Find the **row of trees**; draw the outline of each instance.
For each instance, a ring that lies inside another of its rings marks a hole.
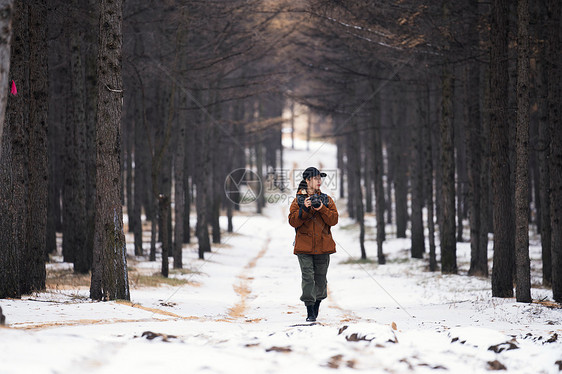
[[[18,2],[6,2],[5,14],[6,18],[2,28],[7,34],[3,40],[10,49],[9,76],[16,87],[7,99],[5,123],[3,122],[0,177],[0,235],[2,243],[0,261],[0,297],[15,297],[45,288],[45,262],[47,253],[49,177],[49,153],[48,122],[50,93],[48,32],[47,27],[49,12],[56,12],[43,1]],[[97,188],[92,197],[96,220],[92,222],[91,237],[92,279],[91,298],[130,298],[126,278],[125,242],[122,227],[121,199],[119,193],[120,175],[120,123],[122,103],[121,50],[122,39],[121,26],[121,3],[102,0],[98,3],[99,24],[98,55],[92,62],[96,72],[95,97],[98,105],[93,105],[91,126],[96,146],[94,158],[97,162],[93,177]],[[68,109],[69,117],[75,119],[83,103],[71,102]],[[68,63],[75,69],[81,62],[74,59]],[[74,49],[82,41],[73,40]],[[72,93],[76,94],[80,89],[72,86]],[[82,130],[87,128],[83,117]]]
[[[173,255],[174,267],[182,268],[182,244],[190,241],[192,230],[198,238],[200,259],[211,248],[210,240],[220,244],[219,214],[228,204],[229,230],[232,230],[232,213],[238,206],[224,196],[224,178],[230,171],[251,164],[261,171],[281,166],[281,118],[284,101],[281,89],[283,65],[272,51],[282,47],[291,31],[283,28],[280,12],[263,1],[168,1],[151,4],[141,1],[122,1],[37,1],[9,4],[5,26],[12,36],[3,39],[11,49],[11,68],[1,65],[18,86],[18,95],[9,96],[3,135],[0,233],[2,240],[0,263],[0,297],[16,297],[45,287],[45,260],[57,249],[56,232],[62,232],[62,253],[65,261],[73,263],[76,273],[92,272],[91,297],[95,299],[129,298],[122,206],[127,207],[128,229],[134,232],[135,255],[148,255],[152,261],[156,259],[156,241],[162,241],[163,272],[167,271],[168,254]],[[144,221],[151,221],[152,240],[149,247],[141,240]],[[194,226],[189,219],[192,205],[196,208],[197,221]],[[169,201],[174,201],[174,226]]]
[[[421,4],[417,1],[345,2],[318,0],[295,11],[301,22],[298,62],[310,81],[308,85],[298,87],[298,100],[332,117],[334,124],[333,136],[338,138],[340,167],[347,175],[348,212],[360,223],[362,254],[366,257],[364,242],[364,211],[372,211],[374,190],[377,224],[376,236],[378,263],[385,263],[382,247],[386,232],[384,223],[394,219],[398,237],[405,237],[408,220],[411,228],[411,257],[422,258],[425,251],[423,208],[427,213],[430,270],[436,270],[434,211],[437,219],[443,273],[457,273],[456,241],[471,240],[470,275],[488,276],[488,232],[494,233],[492,292],[494,296],[512,297],[515,279],[518,300],[530,302],[529,219],[541,233],[543,285],[552,286],[555,301],[562,301],[562,277],[560,219],[560,194],[562,170],[560,155],[560,4],[556,1],[538,1],[531,5],[525,0],[512,3],[505,0],[494,0],[490,4],[473,1]],[[463,219],[469,220],[470,238],[463,236]]]
[[[494,232],[493,296],[512,297],[515,274],[518,301],[530,301],[528,238],[529,219],[540,230],[543,249],[543,284],[552,287],[555,301],[562,300],[560,204],[562,166],[559,122],[560,94],[560,5],[554,0],[514,4],[501,0],[485,4],[474,1],[421,4],[414,0],[376,2],[233,0],[224,1],[168,0],[155,3],[94,0],[16,2],[12,11],[1,12],[3,38],[0,47],[0,80],[16,82],[19,94],[8,98],[2,137],[0,204],[0,297],[13,297],[44,288],[46,255],[56,250],[56,232],[62,232],[62,254],[78,273],[92,272],[91,298],[129,298],[123,228],[134,232],[134,254],[156,260],[158,240],[161,244],[163,274],[167,274],[169,254],[175,267],[182,267],[182,245],[197,237],[200,258],[221,240],[219,216],[226,213],[232,231],[232,213],[240,206],[224,196],[225,178],[232,170],[250,168],[263,180],[269,171],[283,168],[281,137],[283,109],[297,101],[333,123],[333,132],[324,136],[337,142],[342,195],[347,197],[347,212],[359,222],[362,257],[367,257],[364,213],[375,211],[378,262],[384,264],[385,223],[393,223],[398,237],[405,237],[409,226],[413,258],[424,258],[427,232],[429,269],[437,271],[439,247],[441,272],[457,273],[456,241],[470,240],[472,251],[469,275],[488,276],[488,232]],[[143,224],[150,222],[150,246],[143,243]],[[463,221],[469,219],[470,237],[464,237]],[[258,214],[266,201],[262,193],[256,203]],[[121,207],[125,206],[129,225],[123,225]],[[196,223],[190,222],[191,210],[196,209]],[[0,100],[9,94],[5,83]]]

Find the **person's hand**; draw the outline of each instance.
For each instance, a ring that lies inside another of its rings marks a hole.
[[[304,205],[305,207],[310,208],[311,206],[311,204],[310,197],[307,197],[304,201]]]

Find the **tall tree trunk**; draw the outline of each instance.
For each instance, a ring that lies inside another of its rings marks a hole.
[[[550,186],[549,164],[550,142],[548,96],[548,78],[549,70],[548,53],[547,48],[539,48],[538,78],[537,82],[539,119],[538,120],[538,139],[536,147],[537,151],[539,178],[538,188],[539,192],[540,208],[540,229],[542,256],[542,281],[544,286],[548,287],[552,286],[551,239],[550,198],[549,190]],[[537,7],[541,15],[538,20],[546,21],[546,12],[543,8],[546,8],[546,0],[539,2]],[[539,35],[536,39],[543,40],[547,36],[542,27],[537,27]]]
[[[79,233],[75,226],[79,223],[78,217],[81,210],[77,204],[75,184],[77,185],[79,167],[77,146],[75,138],[77,126],[73,120],[73,116],[72,99],[67,103],[65,99],[65,107],[59,109],[64,109],[64,113],[61,117],[61,121],[64,127],[63,137],[64,141],[63,163],[62,206],[62,253],[64,262],[74,263],[75,255],[74,251],[77,246],[77,237]],[[66,91],[72,91],[71,78],[72,73],[71,68],[71,62],[65,59],[60,62],[64,66],[61,77],[63,81],[62,86]],[[69,49],[70,45],[69,40],[71,31],[69,26],[64,27],[66,23],[64,23],[61,37],[64,41],[61,50],[66,55],[71,55]],[[65,14],[66,19],[72,18],[68,9]]]
[[[364,176],[365,182],[364,180],[365,198],[365,212],[370,214],[373,210],[373,184],[372,167],[373,169],[372,162],[372,154],[369,152],[364,152],[363,157],[363,162],[362,162],[364,169]]]
[[[199,118],[199,122],[195,133],[197,137],[197,143],[200,147],[195,165],[197,165],[195,169],[196,177],[195,181],[196,187],[196,209],[197,213],[196,234],[198,241],[198,251],[199,259],[204,259],[204,253],[212,251],[209,238],[208,221],[208,208],[207,199],[209,192],[209,184],[211,161],[209,146],[210,130],[204,118]]]
[[[184,220],[183,218],[184,226],[184,233],[183,242],[186,244],[190,243],[191,239],[191,218],[190,220],[191,209],[192,183],[190,183],[190,176],[193,178],[194,173],[192,165],[192,159],[194,154],[192,145],[194,142],[194,138],[193,134],[189,134],[191,135],[185,137],[186,141],[186,149],[185,153],[184,166],[186,170],[184,174],[185,207],[184,212]]]
[[[222,202],[222,197],[224,194],[224,179],[221,180],[222,172],[225,161],[225,153],[223,149],[213,147],[211,154],[212,159],[211,162],[211,206],[212,242],[219,245],[221,241],[220,220],[220,209]],[[218,127],[214,123],[211,127],[211,144],[218,144],[219,135],[218,132]],[[221,121],[221,106],[218,104],[215,110],[214,121]],[[219,102],[221,97],[219,90],[217,87],[214,97],[214,102]],[[261,197],[265,201],[264,191],[262,191]],[[221,85],[217,82],[217,86]],[[258,146],[262,146],[260,143]]]
[[[385,199],[385,192],[383,183],[384,161],[382,149],[382,133],[380,95],[375,95],[373,99],[374,100],[373,113],[373,118],[372,145],[373,175],[375,195],[375,207],[377,230],[376,234],[377,248],[377,260],[379,264],[385,264],[386,260],[383,250],[383,244],[385,240],[385,210],[386,206]],[[373,85],[372,90],[377,90]]]
[[[490,163],[490,114],[488,110],[482,112],[482,151],[480,183],[481,187],[480,208],[480,224],[478,245],[479,259],[482,264],[481,270],[486,272],[482,276],[488,276],[489,272],[488,267],[488,234],[491,230],[492,220],[490,197],[491,192]],[[481,105],[482,108],[488,108],[490,99],[489,70],[488,66],[481,66],[480,71],[480,84],[482,88],[483,98]]]
[[[512,278],[514,262],[514,246],[515,234],[513,210],[511,195],[511,173],[509,155],[509,144],[508,97],[508,23],[509,5],[507,0],[492,0],[490,21],[491,25],[490,33],[491,37],[490,54],[490,115],[491,151],[490,155],[493,192],[494,251],[492,278],[492,295],[496,297],[513,297],[513,292]]]
[[[85,33],[85,43],[86,47],[85,56],[86,99],[85,108],[87,125],[86,130],[86,213],[87,221],[86,226],[87,234],[85,251],[89,257],[88,261],[91,268],[93,252],[95,223],[96,170],[96,134],[97,112],[98,92],[97,63],[98,49],[97,42],[99,35],[99,5],[98,0],[88,0],[87,11],[89,21],[88,28]]]
[[[125,194],[124,192],[127,211],[128,221],[128,233],[135,233],[135,225],[138,224],[135,220],[131,218],[134,210],[134,202],[133,189],[134,185],[133,180],[133,169],[134,135],[133,129],[134,125],[134,121],[127,121],[126,128],[123,130],[127,131],[124,138],[125,148]]]
[[[37,11],[43,9],[43,4],[18,3],[14,7],[14,24],[13,41],[11,47],[11,67],[10,71],[12,79],[19,84],[18,95],[10,95],[6,111],[6,126],[3,133],[0,193],[0,236],[2,240],[0,248],[0,275],[1,273],[0,297],[15,297],[45,288],[45,267],[46,207],[47,193],[46,122],[47,78],[45,36],[45,14],[38,15]],[[39,226],[31,227],[32,223]],[[37,229],[37,234],[31,231]]]
[[[65,186],[71,189],[72,201],[67,201],[71,205],[73,221],[64,223],[71,226],[65,231],[71,238],[65,242],[72,246],[71,251],[74,264],[74,272],[84,274],[90,272],[92,255],[87,252],[87,237],[87,217],[86,212],[87,178],[86,173],[87,167],[86,163],[87,147],[87,126],[85,109],[86,95],[84,73],[84,68],[82,62],[82,47],[84,36],[81,25],[70,28],[71,24],[69,21],[69,40],[71,57],[70,62],[71,94],[71,113],[70,124],[73,136],[71,151],[72,163],[74,167],[66,172],[72,174],[72,185]],[[72,1],[71,20],[79,19],[79,12],[82,10],[77,0]]]
[[[427,220],[429,240],[429,271],[437,271],[435,236],[434,207],[434,200],[433,195],[434,191],[433,184],[433,164],[432,129],[430,86],[429,77],[426,77],[425,88],[422,101],[424,106],[426,107],[426,113],[423,119],[422,117],[423,129],[424,161],[424,184],[426,188],[425,193],[427,212]]]
[[[29,105],[29,143],[28,147],[29,157],[29,194],[28,203],[27,244],[28,259],[22,270],[25,274],[28,281],[30,291],[41,290],[45,288],[46,274],[45,264],[48,190],[48,163],[47,130],[48,97],[47,31],[46,0],[34,0],[29,7],[29,41],[30,45],[29,66],[30,98]]]
[[[175,147],[175,141],[172,146],[168,150],[165,154],[164,162],[163,162],[161,174],[161,193],[168,197],[169,200],[172,193],[172,151]],[[166,220],[166,225],[170,231],[172,227],[172,214],[171,209],[167,209],[166,216],[161,217],[160,224],[163,225]],[[167,237],[168,242],[167,244],[169,249],[168,254],[169,258],[173,256],[172,250],[173,246],[172,239],[174,238],[169,234]],[[162,225],[159,229],[159,233],[162,234]],[[163,242],[163,239],[160,240]]]
[[[353,157],[349,155],[353,152],[353,146],[350,142],[350,137],[346,137],[343,142],[345,151],[344,152],[347,159],[344,161],[345,165],[345,169],[347,174],[347,190],[348,188],[347,202],[348,214],[350,218],[355,219],[356,217],[356,196],[357,192],[355,186],[355,182],[356,174],[354,170],[354,164],[351,162]]]
[[[134,156],[133,197],[133,210],[130,214],[129,219],[134,221],[134,240],[135,256],[143,256],[143,235],[142,212],[143,196],[146,192],[146,185],[143,180],[148,171],[147,160],[148,159],[147,150],[149,147],[146,142],[145,128],[141,122],[143,117],[142,116],[140,100],[137,97],[134,106],[135,111],[134,132]]]
[[[12,30],[12,21],[14,0],[3,0],[0,4],[0,88],[0,161],[2,158],[2,149],[1,144],[7,101],[10,88],[9,71],[10,73],[10,53]]]
[[[7,99],[4,128],[0,145],[0,244],[0,294],[0,298],[21,297],[20,276],[20,262],[21,252],[24,248],[25,220],[26,176],[22,169],[25,140],[24,118],[26,112],[21,110],[28,94],[23,85],[25,81],[25,61],[23,32],[26,28],[23,3],[19,2],[14,4],[13,11],[9,13],[14,22],[14,41],[6,47],[10,49],[10,61],[13,67],[9,70],[11,79],[17,82],[21,92],[17,96],[9,95]]]
[[[392,175],[392,180],[394,185],[395,199],[394,197],[395,207],[396,229],[398,238],[406,238],[406,233],[408,218],[408,180],[407,176],[409,172],[408,167],[409,162],[408,149],[401,134],[406,131],[406,118],[408,118],[408,105],[404,108],[398,107],[399,100],[397,98],[394,102],[393,132],[392,136],[393,142],[392,148],[394,169]]]
[[[444,67],[442,79],[443,91],[442,115],[440,124],[441,142],[442,193],[441,199],[442,203],[442,220],[440,228],[441,240],[441,260],[443,273],[457,273],[456,254],[455,211],[455,184],[453,132],[452,90],[453,82],[452,74],[448,67]]]
[[[423,164],[423,123],[425,122],[427,114],[427,105],[424,104],[423,95],[418,95],[417,120],[412,126],[415,126],[411,131],[412,136],[411,140],[412,144],[411,171],[411,240],[411,258],[422,258],[425,251],[425,244],[423,222]]]
[[[120,132],[123,93],[122,86],[122,0],[100,0],[100,25],[99,34],[97,131],[96,135],[97,157],[94,251],[90,297],[95,300],[108,299],[130,299],[126,255],[126,246],[123,228],[122,206],[120,196],[121,185],[120,158],[121,141]]]
[[[455,167],[454,144],[454,119],[453,102],[454,80],[450,65],[446,61],[442,69],[442,109],[440,125],[441,143],[442,192],[441,200],[442,202],[442,219],[440,227],[441,241],[441,253],[442,273],[457,273],[456,251],[455,214]],[[443,16],[446,22],[450,22],[451,3],[446,0],[443,3]]]
[[[456,242],[464,242],[464,226],[463,221],[467,215],[467,184],[468,176],[466,154],[467,153],[465,141],[465,136],[468,118],[467,108],[463,102],[463,98],[465,98],[466,90],[461,90],[468,84],[466,74],[464,74],[464,82],[458,85],[456,90],[460,99],[456,101],[457,112],[459,118],[453,122],[455,127],[454,134],[455,159],[456,175],[456,213],[457,217],[456,234]],[[463,76],[463,67],[458,67],[455,71],[459,76]],[[464,107],[464,110],[458,107]]]
[[[68,54],[61,49],[66,47],[64,42],[61,42],[65,22],[60,18],[60,8],[65,6],[61,0],[56,0],[48,12],[48,24],[49,54],[48,58],[49,72],[49,101],[48,105],[49,111],[48,115],[49,167],[49,195],[47,231],[47,254],[55,253],[57,249],[57,231],[62,231],[61,203],[62,193],[64,156],[63,156],[65,137],[63,132],[66,115],[66,100],[61,100],[61,95],[69,90],[65,88],[66,78],[71,74],[66,70],[67,64],[60,63],[62,59],[67,59]]]
[[[165,217],[162,221],[161,229],[162,241],[162,254],[161,273],[163,277],[168,277],[169,272],[169,268],[168,255],[170,250],[168,236],[169,238],[169,229],[167,217],[170,206],[170,200],[168,196],[161,194],[159,197],[159,213],[160,217]]]
[[[550,131],[550,195],[551,235],[552,287],[554,300],[562,303],[562,126],[560,118],[560,109],[562,102],[560,86],[561,82],[561,44],[560,40],[561,6],[559,0],[548,0],[548,13],[549,17],[547,25],[548,39],[548,59],[549,63],[548,76],[548,100]]]
[[[470,236],[471,254],[470,267],[467,274],[477,276],[487,276],[488,272],[487,255],[487,251],[481,251],[482,246],[480,245],[481,233],[481,206],[482,186],[481,182],[482,168],[482,120],[480,110],[480,69],[476,61],[470,61],[466,67],[466,74],[465,95],[466,101],[465,106],[467,113],[467,129],[465,138],[467,145],[467,161],[469,189],[469,216]],[[471,12],[474,16],[470,18],[469,28],[470,48],[476,48],[479,40],[478,35],[478,24],[475,17],[478,13],[478,5],[477,1],[470,1]]]
[[[306,139],[306,150],[309,151],[310,149],[311,134],[312,128],[312,115],[310,109],[307,113],[307,120]],[[292,115],[294,115],[294,106],[291,107],[292,111]],[[294,127],[294,118],[292,123]]]
[[[340,197],[342,200],[345,196],[345,180],[344,176],[345,172],[344,173],[345,168],[344,153],[344,141],[341,136],[336,138],[337,154],[336,156],[337,160],[337,167],[339,171],[339,183]]]
[[[365,233],[364,206],[361,185],[361,168],[360,164],[361,160],[361,144],[359,130],[356,120],[352,120],[354,121],[352,133],[348,138],[348,147],[347,147],[349,167],[354,176],[353,179],[354,199],[353,204],[355,208],[355,218],[359,225],[360,230],[359,237],[359,241],[361,253],[361,259],[366,259],[367,258],[365,246]]]
[[[15,226],[16,223],[22,225],[23,212],[20,206],[14,204],[13,197],[25,198],[25,195],[18,191],[19,183],[24,180],[15,177],[22,176],[14,162],[18,159],[14,153],[13,143],[22,137],[15,132],[18,124],[14,120],[14,116],[11,112],[14,104],[10,103],[16,98],[9,98],[6,113],[6,124],[2,139],[2,161],[0,165],[0,240],[1,244],[0,249],[0,298],[16,298],[21,296],[20,279],[20,260],[23,238],[22,227]],[[17,20],[19,16],[13,17]],[[13,76],[18,76],[12,72]]]
[[[295,150],[295,130],[296,132],[295,125],[295,103],[293,99],[291,99],[290,106],[290,115],[291,135],[291,149]]]
[[[177,144],[174,156],[174,178],[175,182],[174,195],[175,223],[174,228],[173,267],[180,269],[182,268],[182,253],[184,238],[184,222],[185,199],[184,173],[185,169],[184,165],[185,157],[185,129],[186,124],[183,119],[178,122],[177,136]]]
[[[529,248],[529,178],[528,174],[529,164],[529,86],[530,82],[529,75],[529,5],[528,0],[518,0],[517,4],[518,22],[517,48],[518,52],[517,65],[517,101],[516,156],[515,206],[516,236],[515,240],[516,262],[516,298],[518,302],[531,302],[531,292]]]
[[[262,141],[261,134],[258,135],[259,139],[255,145],[256,155],[256,164],[257,176],[259,181],[264,181],[263,170],[263,146]],[[257,213],[260,214],[262,213],[262,210],[265,205],[265,192],[262,186],[257,197],[256,201],[257,207]]]
[[[159,212],[158,203],[158,198],[161,192],[167,195],[169,194],[167,183],[170,177],[167,172],[168,151],[172,130],[174,113],[176,108],[175,103],[176,82],[175,79],[172,83],[169,95],[167,119],[163,134],[161,134],[161,142],[157,147],[157,137],[155,136],[152,142],[154,148],[151,166],[152,203],[153,212]],[[156,255],[156,244],[157,226],[162,227],[163,220],[168,220],[168,217],[161,217],[158,213],[158,217],[152,217],[151,229],[152,227],[151,236],[150,261],[155,261]],[[176,47],[175,68],[177,67],[178,51]],[[161,236],[161,230],[157,233]]]

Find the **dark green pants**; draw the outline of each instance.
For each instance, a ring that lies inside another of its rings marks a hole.
[[[329,254],[312,255],[308,254],[297,254],[301,270],[302,278],[302,295],[300,299],[302,301],[308,306],[314,304],[316,300],[324,300],[327,296],[327,281],[326,277],[330,259]]]

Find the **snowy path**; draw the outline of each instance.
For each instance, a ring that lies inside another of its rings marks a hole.
[[[224,237],[224,243],[203,262],[195,260],[196,251],[186,252],[200,272],[192,279],[197,285],[132,290],[132,304],[115,302],[95,303],[79,297],[83,292],[64,292],[40,294],[24,300],[0,300],[12,328],[0,330],[0,373],[75,373],[78,367],[84,373],[147,372],[160,371],[191,373],[280,373],[298,371],[323,372],[365,370],[369,372],[428,372],[436,369],[454,372],[486,372],[496,360],[514,373],[558,373],[556,361],[562,359],[561,342],[542,343],[556,334],[562,335],[560,310],[552,310],[539,305],[520,305],[511,300],[490,299],[486,281],[460,276],[444,276],[422,272],[422,265],[398,260],[404,253],[402,240],[389,241],[387,266],[342,264],[354,247],[356,232],[348,229],[344,218],[340,228],[334,232],[338,242],[338,253],[333,255],[328,276],[330,296],[322,305],[319,324],[305,324],[305,310],[300,300],[300,275],[297,261],[291,251],[294,230],[286,224],[286,206],[272,206],[261,216],[242,216],[234,218],[238,233]],[[519,348],[495,353],[488,348],[503,343],[497,350],[510,347],[510,341]],[[146,330],[160,335],[151,340],[142,336]],[[538,367],[529,368],[528,362],[537,363]],[[395,299],[390,298],[381,287],[387,290]],[[406,311],[399,309],[397,300]]]
[[[318,324],[305,324],[305,309],[300,300],[300,273],[297,259],[292,253],[294,230],[287,223],[288,206],[287,202],[268,205],[263,215],[252,214],[249,207],[234,217],[235,234],[224,234],[222,244],[214,246],[204,261],[198,260],[195,243],[184,250],[185,264],[194,272],[183,276],[189,278],[190,285],[131,289],[131,302],[90,302],[87,290],[63,290],[46,292],[19,300],[0,300],[0,305],[7,317],[8,328],[0,328],[0,373],[160,373],[324,373],[361,371],[371,373],[427,373],[435,370],[456,373],[482,373],[505,366],[510,373],[558,373],[562,362],[562,310],[549,308],[539,304],[520,304],[511,299],[491,298],[489,280],[465,276],[470,250],[467,242],[458,245],[459,275],[444,275],[426,272],[426,261],[409,259],[409,240],[389,238],[385,244],[387,265],[343,263],[359,257],[358,230],[351,220],[342,216],[333,231],[338,253],[332,255],[328,276],[329,298],[322,303]],[[286,165],[318,165],[321,158],[328,168],[334,151],[326,146],[309,160],[299,150],[286,153]],[[376,253],[372,217],[367,217],[367,250],[373,259]],[[148,272],[159,272],[160,263],[138,262],[133,266]],[[549,290],[533,288],[533,299],[549,298]],[[540,257],[540,251],[534,246],[531,255]]]

